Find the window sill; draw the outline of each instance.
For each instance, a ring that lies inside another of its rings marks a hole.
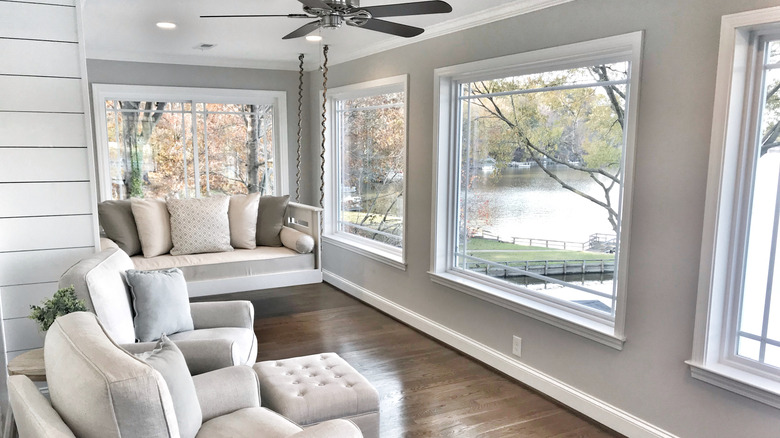
[[[358,254],[376,261],[383,263],[400,270],[405,271],[407,266],[401,254],[394,254],[383,250],[372,245],[365,244],[356,239],[343,237],[336,234],[329,234],[322,237],[323,244],[328,244],[351,251]]]
[[[432,281],[467,294],[484,300],[581,336],[618,350],[622,350],[626,338],[616,336],[614,327],[576,315],[562,309],[540,302],[519,296],[501,288],[487,286],[479,282],[450,273],[441,273],[429,272]]]
[[[773,380],[723,364],[705,365],[690,360],[685,362],[690,366],[691,377],[771,406],[780,409],[780,382]]]

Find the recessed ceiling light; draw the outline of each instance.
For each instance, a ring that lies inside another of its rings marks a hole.
[[[307,41],[314,42],[318,42],[323,40],[322,36],[318,35],[309,35],[305,37]]]
[[[174,29],[176,28],[176,24],[171,22],[159,22],[155,25],[159,28],[169,30]]]

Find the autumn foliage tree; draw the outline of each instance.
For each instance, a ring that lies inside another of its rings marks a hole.
[[[405,166],[405,119],[403,103],[404,93],[388,93],[364,98],[359,98],[341,102],[342,106],[337,115],[343,128],[341,138],[341,186],[345,192],[341,198],[346,200],[341,209],[351,210],[350,222],[359,225],[350,231],[360,235],[395,246],[400,246],[400,239],[385,235],[402,236],[402,226],[403,170]],[[342,217],[348,214],[342,211]]]
[[[477,145],[482,154],[493,158],[499,173],[512,161],[532,161],[563,188],[603,208],[613,229],[617,234],[619,211],[614,203],[622,181],[621,166],[625,119],[627,63],[620,63],[547,73],[468,83],[468,91],[472,105],[463,122],[467,129],[479,132],[485,144]],[[601,190],[601,196],[595,196],[578,189],[557,174],[555,164],[586,174]],[[592,86],[577,87],[582,82],[597,84]]]
[[[214,104],[196,104],[194,121],[189,103],[147,102],[139,101],[108,102],[108,125],[109,137],[117,138],[121,157],[116,157],[122,170],[125,193],[130,196],[164,197],[173,194],[182,196],[199,190],[200,194],[262,192],[273,189],[273,107],[268,105]],[[196,189],[196,163],[199,185]],[[197,148],[193,148],[193,135],[197,142]]]

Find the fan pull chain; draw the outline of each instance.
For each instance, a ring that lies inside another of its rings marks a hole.
[[[329,46],[324,44],[323,51],[324,60],[323,63],[323,90],[322,94],[323,98],[322,109],[321,152],[320,156],[321,160],[321,173],[320,177],[321,181],[320,190],[320,207],[324,209],[325,183],[325,159],[326,127],[327,115],[326,111],[327,107],[327,91],[328,57]],[[322,229],[323,216],[321,216],[321,227]]]
[[[300,54],[298,58],[299,60],[299,76],[298,99],[298,112],[297,141],[297,161],[296,184],[296,192],[295,201],[300,203],[301,172],[302,144],[302,114],[303,96],[304,74],[304,54]]]

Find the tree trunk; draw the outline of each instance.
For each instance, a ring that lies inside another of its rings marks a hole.
[[[245,118],[247,126],[247,188],[249,193],[256,193],[261,191],[260,182],[260,176],[259,143],[258,139],[259,131],[259,119],[257,115],[257,109],[255,105],[248,105],[249,114]]]

